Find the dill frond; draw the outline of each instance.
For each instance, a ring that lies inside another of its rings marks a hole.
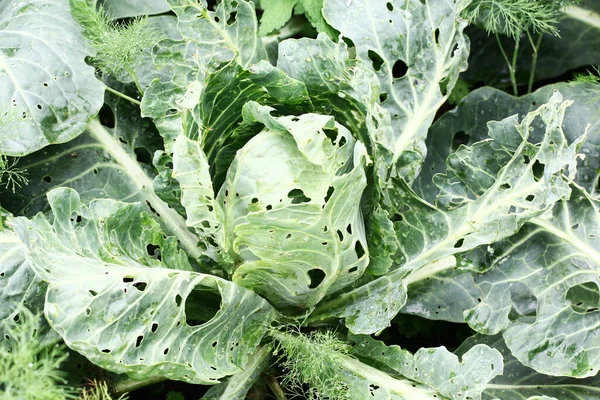
[[[473,23],[478,22],[490,33],[501,33],[516,38],[524,32],[529,31],[554,35],[559,35],[556,27],[562,8],[570,4],[576,4],[580,0],[474,0],[465,10],[463,17]]]
[[[126,400],[129,398],[125,395],[121,395],[118,399],[113,399],[110,393],[108,385],[105,381],[98,381],[94,379],[90,381],[83,390],[81,395],[79,399],[82,400]]]
[[[16,167],[20,158],[9,157],[4,155],[0,155],[0,185],[4,185],[6,189],[11,189],[14,194],[17,187],[19,188],[29,183],[27,170],[22,168]]]
[[[586,73],[579,73],[575,75],[573,80],[574,82],[583,83],[593,83],[597,84],[600,83],[600,67],[593,67],[593,71],[586,71]]]
[[[59,368],[68,356],[63,346],[58,345],[48,346],[41,343],[37,336],[40,329],[40,315],[35,315],[23,307],[19,311],[15,320],[6,323],[5,332],[9,339],[6,346],[0,346],[0,400],[18,400],[22,399],[35,400],[61,400],[75,398],[73,390],[65,386],[66,380],[64,375]]]
[[[343,363],[342,357],[350,354],[352,346],[342,340],[332,331],[317,331],[306,334],[300,332],[271,330],[271,336],[277,340],[274,354],[279,355],[278,364],[286,371],[281,383],[287,391],[309,399],[341,400],[350,398],[349,389],[345,382],[340,377],[340,367]]]
[[[133,77],[134,65],[137,59],[145,49],[153,46],[163,38],[161,33],[152,26],[147,17],[137,18],[128,23],[114,22],[109,14],[102,7],[98,8],[95,0],[71,0],[71,7],[73,16],[83,28],[84,34],[91,43],[96,52],[93,63],[104,72],[119,77],[127,74]]]

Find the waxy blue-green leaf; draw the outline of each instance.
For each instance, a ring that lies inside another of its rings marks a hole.
[[[474,143],[487,138],[487,125],[489,121],[497,121],[516,114],[522,117],[548,101],[556,90],[560,92],[564,100],[572,100],[572,105],[566,109],[562,127],[565,135],[570,143],[574,142],[587,130],[587,139],[581,151],[586,157],[578,160],[576,182],[585,188],[591,195],[598,196],[597,182],[600,175],[600,122],[598,110],[600,107],[599,86],[591,83],[560,83],[546,86],[529,95],[514,97],[502,91],[489,87],[485,87],[472,92],[453,110],[444,114],[431,128],[426,142],[428,151],[423,170],[413,184],[414,190],[423,198],[430,202],[434,201],[440,190],[433,182],[433,175],[446,171],[446,158],[462,144],[472,145]],[[533,124],[531,136],[537,138],[544,134],[544,127]]]
[[[167,0],[170,6],[177,16],[182,40],[166,39],[157,44],[153,50],[154,63],[158,70],[169,71],[170,75],[163,75],[153,81],[145,93],[142,103],[142,115],[153,118],[165,140],[165,149],[170,153],[173,140],[182,132],[180,114],[183,109],[192,109],[199,101],[199,97],[205,87],[205,82],[209,75],[228,63],[239,64],[244,70],[261,60],[265,60],[267,55],[258,33],[258,25],[253,3],[245,0],[234,1],[228,0],[220,2],[215,11],[210,11],[205,1],[181,0]]]
[[[503,360],[500,352],[483,344],[477,344],[462,353],[460,359],[444,347],[419,349],[414,355],[396,345],[389,346],[368,336],[351,334],[349,338],[354,344],[352,354],[364,362],[392,375],[399,375],[427,386],[434,390],[445,398],[452,399],[481,399],[481,395],[488,383],[503,372]]]
[[[259,378],[264,369],[266,368],[271,360],[270,347],[261,347],[251,356],[244,370],[232,376],[227,378],[221,383],[210,388],[204,395],[201,400],[245,400],[249,391]]]
[[[116,19],[166,13],[170,11],[170,8],[166,0],[146,0],[142,1],[134,0],[102,0],[102,5],[112,17]]]
[[[49,144],[67,142],[83,132],[88,122],[102,107],[104,85],[94,77],[94,68],[85,64],[85,57],[91,54],[82,35],[80,27],[71,16],[68,0],[7,0],[0,3],[0,98],[0,154],[27,155]]]
[[[233,276],[234,281],[253,290],[281,307],[310,308],[327,294],[340,289],[356,280],[364,271],[368,263],[368,252],[360,204],[361,195],[366,186],[365,166],[369,162],[364,145],[354,139],[349,131],[329,116],[306,114],[301,116],[271,117],[273,109],[250,102],[244,109],[246,123],[262,123],[265,129],[249,141],[237,154],[229,170],[226,181],[219,192],[217,200],[224,211],[225,248],[238,265]]]
[[[433,182],[433,175],[445,171],[447,157],[458,149],[461,143],[470,145],[487,137],[487,121],[499,120],[513,114],[524,115],[547,101],[552,95],[554,90],[558,90],[565,100],[572,100],[573,104],[566,110],[562,126],[564,134],[570,143],[574,142],[587,130],[587,138],[581,150],[583,157],[578,160],[575,181],[586,189],[592,196],[597,196],[599,172],[600,121],[597,117],[600,99],[597,95],[598,85],[586,83],[561,83],[553,85],[545,86],[532,94],[519,97],[514,97],[496,89],[487,87],[476,90],[467,96],[456,109],[443,115],[431,128],[427,141],[428,154],[421,173],[414,183],[413,188],[421,197],[433,203],[440,190]],[[482,298],[481,290],[474,284],[474,275],[469,262],[460,258],[454,261],[456,267],[442,267],[439,273],[431,273],[424,277],[413,275],[409,278],[409,298],[406,306],[402,312],[415,314],[431,319],[442,319],[458,322],[464,322],[463,312],[475,307]],[[544,127],[533,124],[531,137],[541,137],[544,133]]]
[[[476,283],[484,293],[483,301],[464,315],[466,320],[474,330],[487,334],[502,333],[509,349],[520,362],[544,374],[560,376],[586,377],[596,375],[600,367],[600,354],[597,337],[600,333],[600,296],[599,292],[600,278],[600,255],[598,251],[600,234],[600,202],[575,185],[570,198],[555,205],[552,212],[533,219],[515,236],[493,246],[492,251],[479,259],[475,252],[473,263],[484,268],[492,268],[486,274],[476,277]]]
[[[494,400],[498,399],[507,400],[553,399],[560,400],[597,400],[600,396],[600,376],[585,379],[563,378],[539,374],[534,370],[525,366],[512,356],[501,335],[489,336],[478,334],[467,339],[455,352],[460,358],[468,350],[477,345],[483,344],[491,347],[501,353],[504,360],[504,370],[502,374],[497,376],[487,385],[482,397],[483,400]]]
[[[414,153],[419,157],[411,163],[411,177],[417,176],[420,163],[426,152],[423,142],[437,110],[443,104],[462,70],[466,69],[469,49],[468,39],[461,33],[466,25],[458,15],[466,5],[466,1],[449,2],[444,0],[371,1],[367,0],[325,0],[323,7],[323,13],[327,21],[344,36],[352,40],[356,50],[356,56],[364,63],[372,66],[380,81],[382,106],[391,114],[393,133],[381,140],[381,144],[392,153],[394,163],[405,156],[405,152]]]
[[[53,329],[61,335],[67,345],[100,367],[139,379],[158,375],[191,383],[214,384],[223,377],[241,372],[260,342],[269,323],[275,315],[272,307],[257,295],[229,281],[191,271],[187,255],[177,248],[177,239],[163,234],[158,224],[148,216],[141,205],[122,203],[111,200],[94,200],[88,205],[82,204],[76,192],[71,189],[55,189],[48,194],[53,216],[53,223],[40,213],[32,221],[21,217],[12,220],[27,249],[27,256],[35,272],[49,284],[44,312]]]
[[[78,191],[84,203],[97,198],[110,198],[123,201],[132,201],[145,200],[140,182],[129,175],[130,171],[123,165],[115,161],[109,153],[110,147],[119,146],[133,159],[137,161],[138,167],[151,178],[155,173],[151,167],[152,154],[160,148],[162,140],[150,120],[139,118],[139,107],[128,101],[107,92],[101,118],[111,138],[111,144],[101,142],[87,130],[83,134],[67,143],[52,145],[19,159],[17,166],[27,171],[28,184],[13,193],[10,189],[0,187],[1,204],[15,215],[33,216],[39,212],[46,212],[48,208],[46,193],[57,187],[70,187]],[[130,95],[134,93],[130,87],[119,84],[111,79],[108,84]]]
[[[489,124],[490,138],[476,143],[470,147],[463,146],[447,159],[447,173],[435,175],[435,182],[441,188],[435,206],[419,198],[402,180],[394,180],[393,196],[389,196],[389,207],[402,219],[394,224],[400,245],[396,260],[397,269],[390,273],[320,304],[310,318],[311,322],[344,317],[346,325],[353,333],[372,333],[381,331],[388,326],[391,319],[406,303],[406,286],[414,273],[423,278],[440,272],[433,263],[448,256],[512,236],[528,220],[541,214],[555,203],[570,195],[569,180],[575,176],[578,153],[584,136],[570,146],[561,129],[565,109],[569,106],[556,91],[549,103],[530,113],[520,123],[516,116]],[[545,127],[545,136],[538,142],[529,137],[531,126],[541,122]]]
[[[223,244],[223,233],[222,229],[223,219],[223,212],[220,205],[216,202],[208,164],[206,157],[198,142],[189,139],[182,135],[177,138],[173,150],[173,178],[179,182],[181,193],[181,201],[187,216],[186,225],[194,229],[206,247],[211,249],[211,253],[221,251]],[[211,254],[212,258],[216,258],[216,254]]]
[[[41,312],[43,305],[47,285],[40,280],[32,269],[26,257],[26,249],[15,232],[9,227],[4,227],[2,222],[0,226],[0,346],[7,347],[11,344],[11,337],[5,334],[5,330],[9,323],[20,320],[20,307],[26,307],[36,312]],[[57,335],[48,329],[48,325],[44,324],[44,332],[39,332],[38,340],[50,343],[56,341]]]

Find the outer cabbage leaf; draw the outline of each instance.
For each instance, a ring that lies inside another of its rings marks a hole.
[[[412,177],[416,175],[426,152],[423,141],[437,110],[443,104],[454,85],[460,72],[465,69],[469,49],[468,40],[462,33],[466,23],[458,16],[467,1],[450,2],[443,0],[374,1],[364,0],[325,0],[323,8],[325,19],[344,36],[352,40],[355,46],[357,58],[374,68],[381,85],[381,98],[383,106],[391,116],[393,134],[381,139],[380,144],[392,152],[394,163],[410,154],[409,161],[401,162],[411,164],[409,172]]]
[[[587,128],[587,139],[584,143],[581,151],[585,157],[578,160],[575,181],[584,187],[588,192],[597,197],[600,166],[599,164],[600,124],[596,117],[600,106],[600,98],[596,96],[598,85],[578,83],[561,83],[544,87],[532,94],[516,98],[496,89],[490,88],[478,89],[467,96],[456,109],[443,115],[431,128],[427,140],[428,154],[421,173],[412,186],[418,194],[428,201],[434,201],[440,190],[433,182],[433,176],[445,170],[447,157],[458,148],[461,143],[472,144],[487,137],[487,121],[501,119],[515,113],[523,115],[549,100],[554,90],[560,91],[564,98],[574,102],[565,112],[565,117],[562,124],[563,132],[570,143],[576,141]],[[429,273],[425,275],[414,274],[409,279],[409,297],[406,307],[401,311],[433,319],[443,319],[459,322],[464,322],[463,312],[475,307],[482,298],[481,289],[475,285],[471,262],[459,256],[453,269],[451,265],[441,268],[439,272],[435,272],[435,268],[428,268]],[[543,126],[533,124],[531,137],[541,137],[544,133]]]
[[[479,259],[473,254],[474,264],[493,269],[475,280],[484,293],[483,301],[464,315],[467,321],[476,331],[488,334],[502,333],[508,347],[520,362],[542,373],[560,376],[586,377],[596,375],[600,367],[600,353],[596,337],[600,332],[600,297],[599,293],[600,277],[600,252],[598,252],[600,232],[600,202],[592,198],[580,187],[574,186],[571,198],[556,205],[551,213],[533,219],[515,236],[494,246],[492,254],[488,253]]]
[[[67,0],[28,0],[24,1],[8,0],[0,4],[0,99],[2,123],[0,123],[0,154],[26,155],[49,144],[67,142],[83,132],[90,118],[96,114],[102,105],[104,86],[94,76],[94,68],[85,64],[85,57],[90,54],[79,25],[73,20]]]
[[[198,142],[190,140],[186,136],[182,135],[177,138],[173,151],[173,177],[179,182],[181,191],[181,203],[185,208],[187,216],[186,225],[193,228],[204,243],[206,247],[211,249],[211,253],[222,251],[223,241],[222,226],[223,212],[220,206],[216,202],[207,159]],[[211,256],[216,259],[216,254]]]
[[[494,88],[486,87],[474,91],[461,101],[457,108],[445,114],[431,127],[427,141],[428,154],[421,173],[414,183],[413,188],[420,196],[433,203],[440,190],[433,182],[433,175],[445,171],[447,157],[463,143],[470,145],[487,137],[487,122],[501,120],[511,115],[517,114],[524,116],[549,100],[555,90],[559,91],[565,100],[574,101],[566,111],[562,126],[565,135],[571,143],[578,139],[587,128],[587,140],[583,145],[582,152],[586,157],[578,160],[576,182],[596,197],[598,191],[597,182],[600,175],[600,123],[598,110],[600,106],[600,99],[597,95],[600,86],[587,83],[560,83],[544,87],[529,95],[514,97]],[[544,133],[544,128],[533,124],[531,136],[539,139]]]
[[[243,371],[231,376],[221,383],[210,388],[201,400],[246,400],[248,392],[258,379],[260,375],[267,366],[271,359],[269,347],[262,347],[251,356]]]
[[[359,200],[366,185],[365,169],[368,159],[363,143],[356,141],[345,127],[336,123],[332,117],[308,113],[298,117],[273,117],[269,114],[273,109],[249,102],[244,110],[246,122],[262,123],[265,129],[253,138],[238,152],[217,199],[224,211],[225,247],[238,266],[233,277],[234,281],[251,289],[282,307],[308,308],[320,301],[326,293],[340,289],[357,279],[364,271],[368,262],[367,246]]]
[[[154,62],[158,70],[170,72],[154,80],[146,91],[142,101],[142,114],[153,118],[160,132],[165,138],[165,149],[170,153],[173,140],[181,133],[181,110],[192,108],[198,103],[198,99],[205,86],[207,75],[217,70],[224,64],[231,62],[246,69],[251,65],[266,58],[266,52],[259,36],[254,4],[245,0],[236,1],[226,0],[220,3],[215,11],[209,11],[204,0],[199,3],[192,0],[168,0],[173,11],[177,14],[178,26],[182,40],[166,39],[157,44],[153,50]]]
[[[482,335],[476,335],[466,340],[455,352],[460,357],[467,350],[479,344],[485,344],[499,351],[504,359],[504,372],[493,379],[484,391],[482,399],[487,400],[493,400],[497,399],[508,400],[543,399],[578,400],[596,400],[600,395],[600,377],[596,377],[584,379],[560,378],[539,374],[534,370],[523,365],[512,356],[500,335],[491,337]]]
[[[40,213],[32,221],[22,217],[13,220],[18,232],[28,249],[28,256],[35,272],[49,283],[44,312],[50,324],[63,338],[66,344],[100,367],[141,379],[156,375],[192,383],[215,384],[220,378],[243,371],[250,354],[255,351],[274,315],[272,307],[264,300],[234,283],[208,275],[191,272],[186,255],[178,249],[176,239],[163,234],[157,223],[148,217],[139,204],[129,204],[108,200],[94,200],[87,207],[81,203],[76,192],[71,189],[55,189],[48,194],[54,219],[52,223]],[[216,313],[211,310],[211,303],[216,307]]]
[[[4,225],[4,221],[0,221],[0,346],[10,346],[11,338],[5,334],[5,329],[8,324],[19,320],[21,307],[26,307],[35,312],[42,312],[45,293],[47,285],[40,280],[32,269],[26,257],[26,249],[14,231],[9,227]],[[43,323],[43,331],[38,333],[38,340],[50,343],[54,342],[59,337]],[[5,215],[4,210],[0,207],[0,215]]]
[[[87,130],[82,135],[67,143],[49,146],[28,156],[19,159],[18,166],[26,170],[29,183],[14,193],[4,187],[0,188],[0,194],[3,206],[16,215],[32,216],[39,212],[48,211],[46,194],[55,187],[70,187],[78,191],[84,203],[97,198],[110,198],[123,201],[143,200],[142,186],[139,181],[131,178],[126,167],[116,162],[109,154],[109,147],[120,146],[150,176],[154,175],[151,164],[153,153],[160,148],[162,141],[150,120],[139,118],[139,108],[130,102],[107,92],[105,98],[105,104],[100,117],[112,139],[110,144],[101,142]],[[112,80],[108,85],[121,89],[125,94],[134,95],[127,86],[120,87]]]
[[[503,361],[501,353],[483,344],[477,344],[461,354],[461,360],[444,347],[434,348],[422,348],[413,355],[397,346],[389,346],[368,336],[358,335],[350,335],[349,339],[354,342],[353,355],[361,360],[393,375],[400,375],[430,387],[445,398],[454,399],[481,399],[481,395],[487,384],[495,377],[502,374],[503,368]]]
[[[530,113],[519,124],[517,116],[489,124],[491,138],[477,143],[470,147],[463,146],[447,160],[447,174],[435,176],[440,192],[436,206],[421,199],[402,181],[395,180],[394,195],[390,197],[389,208],[394,210],[400,220],[395,225],[400,247],[396,260],[397,270],[321,303],[309,319],[314,322],[336,317],[343,318],[351,331],[357,333],[373,333],[382,330],[405,304],[407,277],[416,272],[426,276],[430,273],[429,264],[451,255],[501,240],[512,235],[529,219],[541,214],[556,202],[570,195],[569,180],[575,175],[578,153],[583,137],[569,146],[561,128],[564,112],[570,102],[562,102],[562,98],[557,91],[549,103]],[[532,124],[541,122],[547,129],[540,142],[530,142],[529,134]]]
[[[146,0],[142,2],[135,0],[103,0],[103,7],[108,10],[111,16],[116,19],[165,13],[171,10],[166,0]]]

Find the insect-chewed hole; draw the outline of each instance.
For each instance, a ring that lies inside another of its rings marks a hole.
[[[310,279],[309,289],[314,289],[316,288],[322,283],[326,276],[326,273],[321,269],[316,268],[309,271],[308,270],[308,275]]]
[[[543,177],[545,168],[545,165],[539,162],[539,160],[536,160],[533,165],[532,168],[532,172],[534,176],[534,180],[537,182]]]
[[[391,2],[387,2],[386,4],[386,8],[390,11],[393,11],[394,9],[393,4]]]
[[[138,147],[134,149],[134,152],[136,156],[137,161],[144,164],[151,164],[152,162],[152,155],[149,150],[143,147]]]
[[[375,71],[380,71],[382,66],[384,62],[381,56],[377,53],[371,50],[369,50],[367,54],[369,59],[371,60],[372,66]]]
[[[451,147],[453,151],[456,151],[460,146],[461,145],[466,145],[469,143],[470,135],[469,135],[465,132],[461,130],[461,131],[456,132],[454,136],[453,137],[452,145]]]
[[[115,115],[113,109],[108,105],[106,104],[102,106],[98,115],[100,123],[104,126],[110,128],[115,128],[116,123],[115,122]]]
[[[332,195],[333,195],[334,191],[334,187],[332,186],[331,185],[328,189],[327,193],[324,200],[326,202],[328,202]]]
[[[365,253],[364,247],[363,247],[361,242],[360,241],[356,241],[355,246],[355,251],[358,258],[359,259],[363,257]]]
[[[147,287],[147,283],[145,282],[137,282],[132,285],[139,291],[145,291],[146,287]]]
[[[600,297],[598,284],[595,282],[587,282],[571,287],[567,292],[566,299],[572,310],[577,313],[584,314],[596,311],[598,311],[600,307]]]
[[[140,346],[142,342],[144,337],[141,335],[137,337],[135,346],[136,348],[140,347]]]
[[[210,288],[205,286],[197,285],[189,294],[185,301],[185,312],[187,325],[192,326],[196,326],[201,325],[213,319],[220,309],[222,300],[220,293],[217,289]]]
[[[398,79],[404,77],[408,71],[408,67],[406,63],[402,60],[397,60],[394,64],[392,70],[392,74],[395,79]]]
[[[154,333],[156,332],[159,326],[158,323],[153,323],[151,327],[151,332]]]
[[[287,194],[288,198],[292,199],[292,204],[299,204],[306,203],[311,201],[311,199],[306,196],[305,195],[302,189],[293,189]]]

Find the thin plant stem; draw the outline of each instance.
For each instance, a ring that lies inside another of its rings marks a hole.
[[[266,377],[266,380],[267,384],[276,398],[278,400],[287,400],[287,398],[284,392],[279,383],[275,377],[271,375],[270,375]]]
[[[528,84],[527,92],[529,95],[532,91],[537,66],[538,56],[539,49],[543,38],[543,34],[539,33],[538,37],[536,42],[534,43],[529,31],[527,31],[527,35],[533,49],[532,62]]]
[[[141,106],[141,102],[140,101],[133,98],[110,87],[108,86],[106,86],[106,90],[111,93],[122,98],[127,100],[139,106]]]
[[[516,37],[515,42],[515,47],[513,53],[512,61],[510,70],[511,76],[511,82],[513,87],[513,91],[515,96],[518,96],[518,91],[515,73],[516,73],[516,65],[518,57],[519,48],[520,42],[520,35]]]
[[[495,33],[496,40],[502,55],[508,67],[513,92],[516,97],[518,94],[514,68],[515,68],[509,59],[506,53],[502,44],[498,33]],[[513,61],[516,65],[515,57],[515,53],[513,53]],[[516,51],[518,52],[518,37],[517,39]]]
[[[118,398],[118,397],[130,392],[149,386],[168,380],[166,378],[159,376],[153,376],[143,380],[138,380],[127,377],[120,379],[113,383],[112,387],[114,396]]]

